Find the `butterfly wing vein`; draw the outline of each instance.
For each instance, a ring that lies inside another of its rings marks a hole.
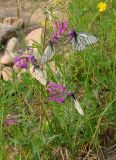
[[[77,33],[77,37],[74,37],[72,40],[72,46],[74,50],[78,50],[79,51],[84,50],[87,45],[95,44],[97,42],[97,38],[94,36],[87,33],[79,32]]]
[[[50,46],[47,46],[41,58],[41,63],[42,65],[46,63],[48,61],[52,59],[54,55],[54,48],[49,45]]]

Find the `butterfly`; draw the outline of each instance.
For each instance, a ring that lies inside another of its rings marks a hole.
[[[41,84],[45,86],[47,83],[47,76],[45,70],[44,71],[40,69],[39,65],[35,65],[35,64],[31,66],[30,69],[30,73],[32,76],[34,78],[40,82]]]
[[[95,44],[97,42],[97,38],[94,36],[88,33],[82,32],[77,32],[74,30],[68,35],[72,37],[71,38],[72,48],[77,51],[79,51],[84,50],[87,45]]]
[[[42,65],[46,63],[48,61],[52,59],[55,53],[55,49],[52,42],[50,40],[49,44],[44,51],[44,52],[41,58],[41,63]]]
[[[79,102],[75,96],[74,94],[70,95],[72,96],[74,102],[74,106],[75,108],[79,113],[80,114],[83,116],[84,116],[84,113],[82,107],[81,107]]]

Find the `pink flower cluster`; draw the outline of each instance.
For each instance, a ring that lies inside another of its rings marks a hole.
[[[14,62],[15,66],[19,68],[26,69],[28,68],[28,64],[31,63],[33,64],[35,62],[35,58],[34,55],[28,54],[23,56],[19,56],[15,58],[14,57]]]
[[[54,23],[54,31],[52,37],[52,43],[56,43],[58,39],[60,39],[62,36],[66,31],[68,26],[66,21],[62,22],[58,21]]]
[[[65,100],[67,96],[72,96],[73,93],[71,92],[66,92],[66,87],[61,85],[62,84],[56,84],[52,82],[49,82],[48,85],[49,85],[48,92],[50,94],[50,98],[49,96],[48,101],[54,101],[59,103],[63,103]]]

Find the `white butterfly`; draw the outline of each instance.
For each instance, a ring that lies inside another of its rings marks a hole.
[[[55,49],[52,42],[50,41],[48,46],[46,48],[41,58],[41,63],[42,65],[53,58],[55,51]]]
[[[45,86],[47,83],[47,76],[45,70],[43,71],[38,67],[40,66],[32,65],[30,68],[30,73],[32,76],[34,78],[40,82],[41,84]]]
[[[84,113],[80,105],[80,104],[77,99],[72,99],[74,100],[74,104],[75,108],[79,113],[80,114],[83,116],[84,116]]]
[[[75,94],[70,95],[72,96],[74,102],[74,106],[77,111],[78,111],[80,115],[84,116],[84,114],[83,110],[80,105],[79,101],[77,99],[74,95]]]
[[[81,32],[77,32],[73,31],[72,36],[73,37],[71,41],[73,49],[77,51],[78,50],[79,51],[84,50],[86,45],[95,44],[97,42],[97,38],[94,36],[88,33]]]

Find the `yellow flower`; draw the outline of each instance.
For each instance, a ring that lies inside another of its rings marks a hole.
[[[42,27],[46,27],[45,26],[46,21],[44,19],[41,23]]]
[[[62,0],[55,0],[52,2],[56,5],[57,5],[61,4]]]
[[[100,2],[99,4],[98,2],[98,8],[100,12],[102,12],[106,10],[107,6],[108,5],[104,2]]]

